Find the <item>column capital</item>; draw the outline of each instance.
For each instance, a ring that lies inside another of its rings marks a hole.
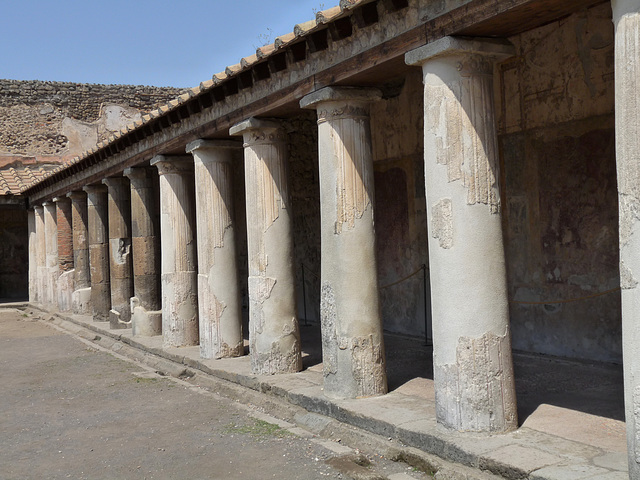
[[[242,148],[242,144],[235,140],[216,140],[198,139],[187,144],[185,149],[187,153],[192,153],[198,150],[208,150],[231,149],[237,149]]]
[[[32,206],[34,210],[38,215],[42,215],[43,211],[43,206],[41,205],[32,205]]]
[[[281,143],[286,140],[285,132],[280,122],[272,119],[268,120],[252,117],[231,127],[229,132],[231,136],[239,135],[243,135],[245,147],[251,145]]]
[[[150,166],[142,166],[138,167],[133,167],[127,168],[123,171],[123,175],[128,178],[131,183],[135,188],[137,182],[144,182],[153,178],[154,172],[153,174],[154,169]]]
[[[150,162],[150,166],[155,166],[158,170],[159,175],[174,174],[184,174],[193,173],[193,160],[192,156],[184,155],[156,155]]]
[[[82,190],[75,190],[66,194],[67,197],[72,200],[81,200],[86,199],[86,192]]]
[[[88,185],[84,186],[82,190],[88,194],[94,194],[107,193],[107,188],[105,185],[99,184],[91,184],[93,185]]]
[[[487,57],[494,61],[505,59],[515,55],[516,54],[515,47],[509,42],[505,40],[489,38],[483,39],[471,39],[447,36],[433,42],[410,51],[405,54],[405,61],[408,65],[417,66],[422,66],[430,60],[437,58],[464,56],[476,56]]]
[[[382,94],[380,90],[376,88],[362,87],[325,87],[303,97],[300,101],[300,108],[317,109],[321,103],[330,102],[335,102],[347,104],[366,104],[378,101],[382,98]]]
[[[51,200],[43,201],[42,206],[45,207],[55,206],[55,203],[53,199]]]
[[[70,199],[65,195],[66,196],[59,197],[55,197],[52,199],[55,204],[56,202],[56,204],[60,202],[64,203],[65,202],[70,202]]]
[[[106,185],[108,188],[127,187],[129,186],[129,182],[128,178],[124,177],[108,177],[102,180],[102,184]]]
[[[611,4],[614,24],[618,25],[617,24],[622,17],[628,14],[640,12],[640,0],[611,0]]]

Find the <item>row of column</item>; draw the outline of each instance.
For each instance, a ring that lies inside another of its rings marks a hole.
[[[440,422],[460,430],[505,431],[517,426],[501,226],[492,88],[493,61],[513,53],[510,45],[447,38],[410,53],[406,60],[423,66],[425,77],[425,166],[430,235],[430,263],[434,316],[434,361],[437,413]],[[109,321],[112,328],[132,327],[135,335],[162,334],[165,348],[199,344],[202,358],[234,357],[244,354],[231,177],[237,142],[198,140],[186,146],[187,156],[156,156],[150,161],[159,174],[159,206],[154,188],[155,176],[148,167],[128,168],[122,177],[114,177],[72,193],[76,309],[90,304],[95,320]],[[381,98],[380,90],[329,86],[303,98],[300,106],[317,110],[321,211],[321,319],[325,395],[340,399],[386,394],[387,382],[375,253],[373,167],[368,106]],[[291,208],[288,189],[286,134],[277,121],[251,118],[232,127],[229,135],[243,137],[246,188],[249,306],[249,340],[252,369],[257,374],[297,372],[302,366],[296,304]],[[61,266],[55,235],[56,202],[35,208],[37,301],[55,305],[53,294]]]

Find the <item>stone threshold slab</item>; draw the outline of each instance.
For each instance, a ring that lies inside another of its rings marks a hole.
[[[186,367],[267,395],[272,395],[312,413],[320,414],[352,426],[399,442],[445,460],[490,473],[509,480],[628,480],[626,455],[548,434],[524,426],[509,434],[493,435],[453,432],[436,423],[433,403],[424,398],[393,391],[386,395],[362,399],[336,400],[327,398],[322,392],[322,373],[315,368],[292,374],[257,376],[252,374],[248,356],[229,359],[205,360],[199,358],[199,347],[190,347],[162,349],[162,337],[133,337],[131,329],[109,330],[109,322],[94,322],[90,316],[85,316],[49,311],[36,304],[28,304],[33,308],[52,314],[52,322],[88,340],[99,339],[115,352],[125,344],[140,352],[135,358],[150,364],[164,360],[178,364],[169,374],[179,376]],[[97,335],[83,335],[82,330],[93,332]]]

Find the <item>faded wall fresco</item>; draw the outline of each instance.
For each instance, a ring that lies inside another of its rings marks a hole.
[[[621,322],[618,259],[618,217],[613,116],[613,28],[609,4],[602,4],[535,30],[511,38],[519,54],[498,66],[496,87],[499,116],[499,135],[503,165],[503,193],[505,244],[507,257],[513,349],[577,358],[621,362]]]
[[[423,147],[423,91],[421,73],[417,70],[398,83],[383,88],[384,99],[371,107],[371,122],[375,176],[375,222],[381,307],[385,331],[421,336],[425,333],[423,273],[420,269],[423,264],[428,264]],[[406,280],[395,283],[414,273],[418,272]]]

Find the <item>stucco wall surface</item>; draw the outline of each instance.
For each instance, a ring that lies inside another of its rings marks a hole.
[[[609,4],[602,4],[562,20],[511,38],[519,54],[498,67],[497,98],[499,106],[499,135],[503,160],[505,245],[507,257],[513,348],[568,357],[621,362],[621,322],[618,260],[618,214],[613,116],[613,28]]]

